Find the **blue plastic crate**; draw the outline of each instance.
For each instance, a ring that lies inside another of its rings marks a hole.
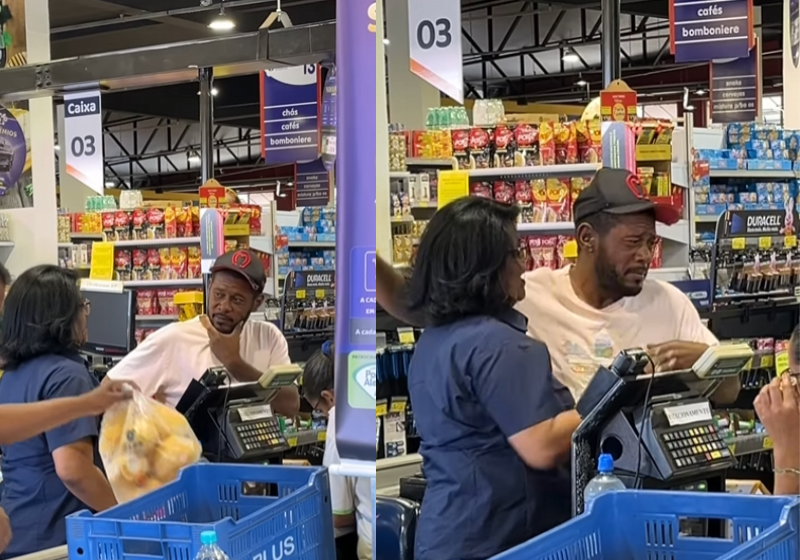
[[[201,531],[212,530],[217,532],[219,546],[234,560],[335,560],[335,551],[328,474],[325,468],[286,467],[247,465],[197,464],[183,470],[176,481],[143,497],[96,515],[84,511],[66,518],[69,560],[159,560],[193,560],[200,548]],[[276,497],[242,495],[244,482],[271,484]]]
[[[787,498],[686,492],[622,491],[602,495],[590,504],[589,511],[542,535],[497,556],[493,560],[715,560],[724,556],[725,560],[797,560],[800,552],[796,523],[789,536],[780,528],[788,523],[786,519],[800,515],[800,502],[795,498]],[[702,519],[725,520],[729,522],[731,539],[703,538],[680,536],[679,529],[681,519]],[[739,547],[748,541],[761,553],[769,543],[765,539],[780,529],[780,555],[736,555],[747,547]]]

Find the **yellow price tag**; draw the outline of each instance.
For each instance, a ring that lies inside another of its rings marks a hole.
[[[790,369],[790,364],[789,355],[788,351],[784,350],[776,353],[775,356],[775,370],[778,376],[782,375]]]
[[[732,249],[737,250],[741,250],[745,249],[746,243],[746,242],[745,238],[734,238],[731,242]]]
[[[110,281],[114,279],[114,244],[111,242],[96,242],[92,244],[92,260],[90,270],[90,279],[99,280],[105,280]]]
[[[767,436],[765,436],[763,442],[763,447],[765,450],[769,450],[773,449],[773,441],[771,437]]]
[[[325,290],[323,289],[318,289],[315,291],[315,295],[316,299],[324,299],[325,297]]]
[[[784,237],[784,247],[789,248],[793,248],[797,247],[797,236],[793,235],[788,236]]]
[[[291,438],[287,438],[287,444],[291,447],[293,448],[296,447],[298,442],[298,438],[296,437],[289,437]]]
[[[326,441],[326,435],[327,437],[326,431],[319,431],[317,434],[317,440],[318,442],[322,442]]]
[[[407,403],[405,400],[401,400],[403,401],[392,402],[390,407],[390,411],[394,413],[396,413],[405,412]]]
[[[306,291],[303,289],[299,290],[297,290],[296,295],[295,297],[298,299],[305,299],[306,297]]]
[[[401,344],[415,344],[415,336],[413,330],[404,330],[399,332],[399,340]]]
[[[381,417],[386,415],[388,411],[387,402],[382,402],[384,403],[380,403],[376,404],[376,415],[377,417]]]
[[[760,237],[758,242],[760,250],[761,249],[770,249],[772,246],[772,238],[770,237]]]
[[[458,171],[441,171],[438,176],[438,207],[441,208],[453,201],[469,195],[469,172],[460,170]]]

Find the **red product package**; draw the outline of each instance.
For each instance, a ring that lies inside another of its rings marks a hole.
[[[116,241],[116,233],[115,224],[116,212],[104,212],[101,214],[103,235],[105,241]]]
[[[546,185],[547,207],[546,222],[569,222],[571,215],[570,196],[570,184],[568,179],[547,179]]]
[[[511,129],[502,125],[496,128],[494,132],[494,145],[495,149],[494,158],[494,163],[493,167],[498,168],[506,168],[515,166],[515,157],[516,149],[514,135]]]
[[[158,208],[151,208],[147,211],[148,235],[148,239],[162,239],[166,237],[165,228],[165,222],[164,211]]]
[[[530,269],[532,270],[541,267],[545,261],[542,252],[542,238],[537,236],[538,237],[529,237],[527,238],[529,254],[530,254]]]
[[[540,165],[539,146],[539,131],[537,127],[526,124],[520,124],[514,130],[515,143],[516,147],[515,158],[515,166],[519,167],[534,166]]]
[[[570,121],[565,123],[557,123],[555,126],[555,158],[557,164],[568,164],[577,163],[578,159],[578,155],[577,134],[575,124]]]
[[[547,221],[548,210],[547,199],[547,189],[545,180],[541,179],[537,179],[532,181],[531,182],[531,186],[533,209],[533,215],[531,223],[543,223]]]
[[[131,216],[127,211],[120,210],[115,213],[115,223],[114,225],[117,241],[131,240]]]
[[[469,130],[456,129],[452,131],[452,137],[453,155],[457,163],[457,169],[470,169],[470,158],[469,154],[470,140]]]
[[[177,308],[174,302],[175,295],[178,293],[178,289],[160,289],[158,292],[158,298],[160,306],[160,314],[169,316],[178,315]]]
[[[659,239],[654,246],[653,253],[650,265],[650,268],[655,269],[661,268],[663,266],[662,245],[662,241]]]
[[[144,329],[139,328],[135,329],[135,341],[137,345],[141,343],[144,339],[145,335],[145,329]]]
[[[170,250],[169,248],[161,248],[158,249],[160,277],[161,280],[173,280],[177,279],[174,274],[171,261]]]
[[[470,184],[470,195],[477,196],[487,198],[493,198],[493,188],[491,183],[485,182],[474,182]]]
[[[145,315],[149,316],[158,314],[158,303],[155,292],[152,290],[137,290],[136,295],[137,315]]]
[[[530,205],[533,200],[533,195],[530,183],[527,181],[517,181],[514,183],[515,197],[517,204],[522,205]]]
[[[143,249],[132,249],[132,280],[147,280],[147,250]]]
[[[140,240],[147,239],[147,224],[146,213],[144,209],[134,209],[131,215],[132,229],[132,239]]]
[[[188,271],[187,278],[192,279],[197,279],[202,278],[201,261],[201,251],[200,247],[188,247]]]
[[[514,187],[511,183],[503,181],[496,181],[493,186],[493,194],[496,201],[511,205],[514,201],[515,192]]]
[[[147,250],[147,280],[157,280],[161,279],[161,263],[159,250],[155,248],[151,248]]]
[[[123,282],[130,281],[132,278],[132,258],[130,250],[118,249],[115,254],[115,280]]]
[[[557,257],[558,236],[548,236],[542,238],[541,244],[542,258],[542,266],[556,270],[559,265]]]
[[[532,260],[528,245],[528,238],[524,237],[520,237],[518,242],[519,244],[518,250],[520,255],[518,255],[526,270],[531,270],[533,266]]]
[[[478,128],[474,128],[469,131],[469,145],[470,169],[481,169],[490,168],[493,161],[492,156],[492,136],[488,129]]]
[[[188,247],[172,247],[170,250],[170,256],[173,278],[178,279],[187,279],[188,275]]]

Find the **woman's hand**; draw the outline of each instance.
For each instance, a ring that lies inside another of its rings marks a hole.
[[[113,405],[131,399],[134,391],[138,391],[138,387],[134,384],[128,381],[115,381],[109,379],[92,391],[80,397],[82,405],[86,407],[87,416],[97,416],[101,415]]]
[[[4,551],[10,543],[12,538],[12,532],[9,519],[8,517],[2,508],[0,508],[0,554]]]
[[[792,377],[786,375],[773,379],[769,385],[762,388],[754,402],[754,406],[759,418],[767,432],[774,442],[776,452],[785,452],[794,455],[800,454],[800,395]]]

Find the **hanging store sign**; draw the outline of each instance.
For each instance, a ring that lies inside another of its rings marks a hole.
[[[695,0],[670,0],[670,37],[671,51],[677,63],[694,62],[705,62],[716,60],[747,57],[754,41],[752,0],[699,1]]]
[[[0,196],[5,195],[7,191],[15,186],[22,176],[27,158],[27,148],[25,135],[21,124],[10,111],[0,106]]]
[[[334,65],[328,72],[323,88],[322,108],[321,143],[321,156],[322,162],[327,170],[331,171],[334,166],[336,158],[336,127],[337,123],[336,118],[336,95],[337,91],[336,82],[336,69]]]
[[[320,149],[320,96],[319,69],[317,65],[305,65],[296,67],[285,68],[263,72],[261,82],[261,115],[262,153],[265,163],[271,165],[313,161],[319,157]]]
[[[345,102],[337,104],[337,183],[343,187],[339,189],[337,203],[336,262],[335,283],[339,288],[335,302],[336,442],[341,457],[345,462],[353,460],[375,464],[375,432],[372,428],[375,416],[376,350],[376,298],[375,287],[376,237],[375,233],[377,164],[375,154],[378,106],[376,99],[377,69],[377,49],[382,34],[377,28],[377,22],[383,22],[380,9],[374,0],[350,0],[337,2],[337,96]]]
[[[463,103],[463,70],[461,36],[461,2],[457,0],[408,0],[409,24],[410,68],[412,72],[459,103]]]
[[[323,164],[322,160],[317,160],[313,162],[298,164],[295,167],[295,179],[296,205],[299,207],[318,207],[327,206],[330,201],[330,176]]]
[[[723,63],[712,62],[710,66],[711,101],[711,118],[714,123],[726,123],[749,122],[755,121],[759,112],[759,103],[758,48],[754,48],[747,57]]]
[[[61,148],[60,153],[61,157],[66,157],[66,172],[71,176],[99,194],[104,194],[105,182],[103,142],[103,129],[100,90],[64,95],[64,122],[65,138],[60,143]]]

